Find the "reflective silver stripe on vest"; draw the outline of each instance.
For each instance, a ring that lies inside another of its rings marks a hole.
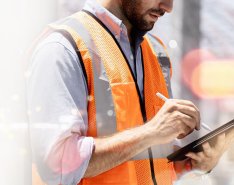
[[[131,159],[132,160],[136,160],[149,159],[149,155],[148,150],[146,150],[142,152]]]
[[[147,34],[148,39],[149,37],[150,42],[152,45],[156,54],[162,70],[166,83],[169,96],[171,98],[173,97],[171,87],[170,72],[171,66],[170,59],[169,59],[165,50],[161,43],[159,43],[157,39],[153,36],[151,34]]]
[[[107,76],[102,62],[101,59],[98,54],[97,51],[96,47],[90,35],[83,25],[77,19],[70,17],[71,18],[64,21],[66,22],[60,23],[60,24],[68,26],[78,33],[79,36],[81,37],[87,48],[91,57],[93,70],[94,80],[94,90],[96,110],[96,120],[97,132],[97,136],[104,136],[116,133],[117,129],[117,126],[114,105],[111,90]],[[90,98],[94,98],[92,97],[88,97],[88,99]]]
[[[173,152],[173,146],[174,144],[172,143],[167,144],[159,145],[151,147],[152,152],[153,156],[153,158],[165,158],[165,157]],[[132,160],[140,160],[149,158],[148,150],[146,150],[142,152],[131,159]]]

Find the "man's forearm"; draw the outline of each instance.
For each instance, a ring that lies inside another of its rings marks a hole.
[[[102,173],[109,170],[118,165],[130,159],[139,153],[145,150],[152,145],[153,142],[149,140],[150,132],[149,128],[145,125],[138,127],[132,129],[117,133],[113,135],[108,137],[98,138],[95,139],[95,147],[87,171],[86,169],[85,177],[92,177]]]

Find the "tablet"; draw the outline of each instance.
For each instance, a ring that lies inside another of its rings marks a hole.
[[[234,129],[234,119],[216,129],[215,130],[200,138],[187,145],[173,153],[167,156],[167,159],[170,161],[179,161],[184,160],[188,157],[184,156],[189,152],[196,152],[194,153],[200,152],[204,149],[202,149],[202,144],[209,142],[209,143],[212,147],[215,143],[218,135],[229,132],[230,130]]]

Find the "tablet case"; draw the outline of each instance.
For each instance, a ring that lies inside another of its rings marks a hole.
[[[206,143],[204,142],[209,142],[209,143],[212,147],[215,143],[218,135],[229,132],[232,129],[234,129],[234,119],[216,129],[215,130],[200,138],[187,145],[173,153],[167,156],[167,159],[170,161],[181,161],[186,159],[188,157],[184,156],[189,152],[196,152],[194,153],[200,152],[204,149],[202,149],[202,144]]]

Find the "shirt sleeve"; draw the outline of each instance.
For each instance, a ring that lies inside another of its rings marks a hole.
[[[32,151],[33,160],[43,181],[50,185],[64,184],[69,185],[75,185],[81,180],[88,166],[92,153],[94,145],[94,141],[92,137],[86,137],[88,127],[87,110],[87,86],[79,60],[74,50],[69,42],[59,33],[54,33],[38,46],[31,59],[28,71],[29,76],[27,80],[27,99]]]

